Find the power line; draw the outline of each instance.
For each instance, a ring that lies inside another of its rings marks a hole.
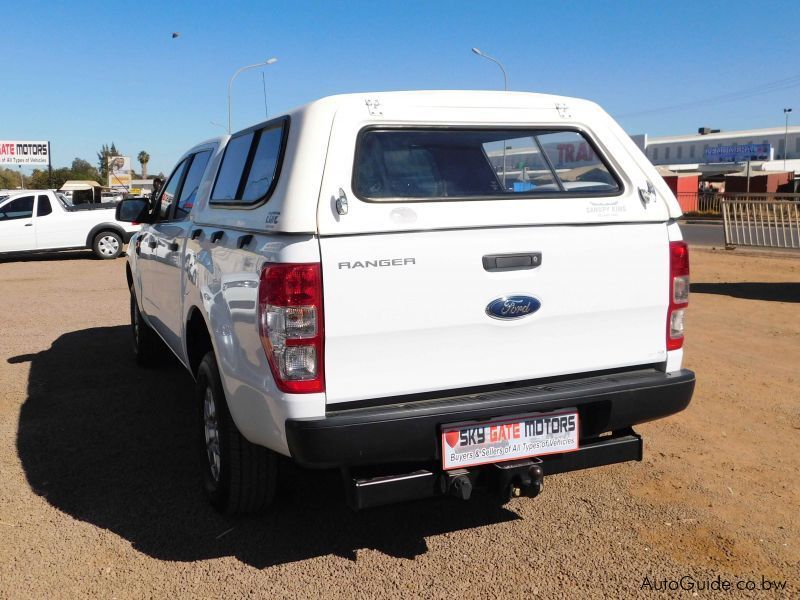
[[[800,74],[795,76],[766,83],[756,86],[720,95],[683,103],[663,107],[637,111],[616,115],[617,118],[647,115],[668,112],[680,111],[701,106],[740,100],[778,91],[789,89],[800,86]]]

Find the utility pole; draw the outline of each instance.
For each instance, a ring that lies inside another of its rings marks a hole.
[[[784,147],[783,157],[784,161],[784,172],[786,169],[786,159],[788,152],[787,138],[788,136],[788,121],[789,115],[792,111],[792,108],[784,108],[783,111],[785,115],[785,124]]]

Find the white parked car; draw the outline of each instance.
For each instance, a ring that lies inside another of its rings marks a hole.
[[[133,239],[126,269],[137,360],[144,365],[156,362],[163,341],[194,376],[205,489],[214,507],[232,513],[264,509],[275,492],[277,455],[288,456],[304,467],[341,469],[350,503],[357,508],[440,494],[469,498],[474,488],[485,488],[502,499],[539,493],[546,475],[642,458],[642,441],[632,426],[684,410],[692,397],[695,374],[682,368],[683,318],[688,302],[688,250],[676,221],[682,212],[671,192],[632,140],[599,106],[583,100],[538,94],[442,91],[343,95],[322,99],[262,124],[195,146],[181,158],[151,210],[141,198],[121,201],[118,218],[147,223]]]
[[[91,248],[99,258],[106,259],[117,258],[133,233],[139,230],[140,226],[116,220],[114,209],[90,204],[74,206],[60,193],[49,190],[22,190],[0,200],[0,254],[9,253],[82,248]]]

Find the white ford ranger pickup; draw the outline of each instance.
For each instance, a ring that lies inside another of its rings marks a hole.
[[[113,259],[120,255],[125,244],[141,226],[116,221],[115,216],[115,207],[106,205],[93,205],[89,204],[74,206],[61,194],[50,190],[22,190],[0,199],[0,254],[85,248],[92,249],[97,257],[104,259]]]
[[[275,493],[277,457],[282,454],[303,467],[340,469],[349,503],[356,509],[446,493],[464,499],[483,489],[503,500],[538,494],[547,475],[642,458],[642,440],[632,426],[683,411],[692,397],[695,375],[681,366],[689,280],[688,250],[676,221],[681,209],[660,176],[623,130],[597,104],[577,99],[527,93],[438,91],[339,95],[318,100],[272,120],[192,148],[181,159],[152,206],[140,199],[122,200],[117,218],[145,224],[131,242],[127,266],[136,357],[142,366],[154,363],[164,343],[195,377],[198,449],[205,489],[214,507],[232,514],[266,508]]]

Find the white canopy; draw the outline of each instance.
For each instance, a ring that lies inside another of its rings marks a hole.
[[[61,186],[60,191],[90,190],[94,188],[103,187],[98,183],[91,180],[68,180]]]

